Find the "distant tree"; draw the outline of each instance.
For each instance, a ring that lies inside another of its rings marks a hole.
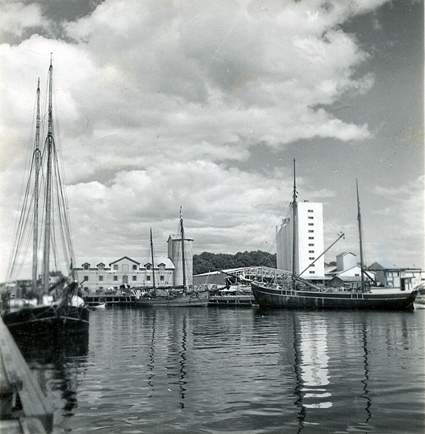
[[[193,272],[195,275],[219,270],[252,266],[264,266],[272,268],[276,268],[276,254],[272,254],[260,251],[253,251],[249,252],[245,251],[246,252],[239,252],[234,255],[228,254],[217,254],[208,252],[204,252],[199,255],[193,255]]]

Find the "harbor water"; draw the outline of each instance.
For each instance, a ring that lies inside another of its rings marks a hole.
[[[411,313],[338,311],[262,311],[258,309],[186,308],[143,308],[118,306],[91,312],[89,334],[79,339],[72,338],[53,347],[42,342],[27,343],[22,346],[23,354],[55,408],[53,433],[216,433],[410,433],[423,433],[425,429],[425,396],[424,349],[425,309]]]

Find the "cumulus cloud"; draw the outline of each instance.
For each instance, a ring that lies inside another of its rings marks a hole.
[[[42,29],[46,29],[50,23],[42,14],[39,5],[33,3],[29,5],[26,5],[20,2],[16,2],[4,4],[1,12],[0,27],[0,40],[4,40],[5,38],[20,39],[27,32]]]
[[[358,73],[370,56],[354,35],[344,32],[341,25],[354,17],[377,10],[386,0],[285,2],[277,1],[232,1],[105,0],[90,13],[78,18],[54,20],[63,38],[50,39],[41,31],[28,36],[25,32],[32,28],[45,29],[52,19],[35,4],[6,3],[3,10],[10,19],[2,31],[13,33],[20,43],[0,45],[2,71],[0,108],[4,122],[0,127],[2,139],[0,159],[2,195],[7,196],[13,209],[18,202],[18,191],[13,180],[21,178],[34,108],[36,80],[40,76],[45,91],[48,64],[53,51],[55,120],[65,168],[76,253],[80,257],[101,257],[105,251],[137,255],[152,225],[164,242],[176,223],[179,206],[183,206],[191,234],[197,239],[199,250],[232,252],[238,249],[266,249],[274,243],[274,227],[281,217],[282,205],[290,195],[290,177],[282,184],[283,173],[289,166],[263,168],[252,161],[253,149],[260,145],[272,155],[296,143],[317,138],[336,141],[347,146],[372,138],[367,122],[346,121],[329,109],[341,99],[366,94],[374,85],[375,75],[369,71]],[[332,188],[319,190],[306,186],[311,198],[322,200],[333,196]],[[8,207],[2,207],[2,218],[9,228],[13,220]],[[4,230],[3,251],[11,240]]]

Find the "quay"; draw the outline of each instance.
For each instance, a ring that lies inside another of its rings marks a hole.
[[[89,306],[95,307],[103,303],[107,306],[120,305],[135,305],[136,295],[111,295],[97,294],[95,295],[87,295],[83,297],[85,303]],[[209,299],[208,306],[229,306],[251,307],[257,304],[253,295],[244,294],[242,295],[210,295]]]
[[[0,317],[0,431],[3,434],[45,434],[52,431],[53,423],[53,410],[46,397],[42,391],[35,377],[31,371],[3,320]]]

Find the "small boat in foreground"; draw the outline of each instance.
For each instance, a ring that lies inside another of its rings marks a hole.
[[[382,310],[413,310],[415,300],[419,291],[410,287],[412,282],[406,281],[404,291],[400,288],[392,288],[374,287],[366,279],[366,273],[363,262],[362,230],[361,225],[360,203],[357,184],[358,219],[360,247],[361,287],[349,291],[344,291],[333,288],[321,288],[297,276],[295,266],[295,260],[292,261],[292,272],[282,272],[280,279],[271,279],[263,281],[257,280],[252,281],[251,285],[254,296],[261,308],[293,309],[325,309]],[[294,183],[292,207],[292,222],[293,226],[292,233],[292,250],[296,252],[297,216],[297,195],[295,175],[295,159],[294,161]]]

